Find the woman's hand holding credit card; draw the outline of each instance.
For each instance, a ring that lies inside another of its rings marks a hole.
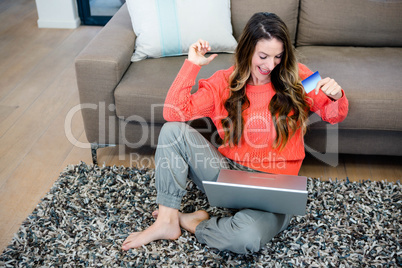
[[[342,96],[342,90],[341,88],[335,80],[328,77],[323,79],[321,77],[318,71],[313,74],[307,78],[302,81],[302,84],[307,94],[308,93],[314,90],[316,90],[315,91],[316,96],[321,88],[322,92],[331,98],[337,100],[341,98]]]

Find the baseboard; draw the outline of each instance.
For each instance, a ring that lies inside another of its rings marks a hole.
[[[74,29],[80,26],[81,22],[79,18],[74,19],[76,20],[63,21],[49,20],[38,19],[37,23],[39,28],[55,28],[64,29],[62,28],[69,29]]]

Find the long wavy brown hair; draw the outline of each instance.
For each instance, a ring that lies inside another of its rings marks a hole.
[[[283,43],[284,49],[281,61],[271,72],[271,83],[276,92],[269,105],[269,109],[271,113],[277,135],[273,147],[282,150],[286,145],[291,136],[302,126],[304,135],[306,127],[306,122],[308,115],[308,105],[298,72],[298,65],[293,47],[290,38],[288,29],[284,22],[276,15],[272,13],[261,12],[253,15],[248,22],[239,40],[235,53],[235,68],[229,79],[230,94],[229,98],[225,101],[224,106],[228,112],[228,116],[221,121],[224,129],[224,144],[234,145],[239,143],[244,127],[244,121],[242,112],[249,107],[249,101],[246,94],[246,85],[251,76],[251,64],[256,45],[259,40],[264,39],[270,40],[275,38]]]

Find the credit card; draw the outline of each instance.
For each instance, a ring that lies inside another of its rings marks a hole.
[[[316,72],[307,78],[302,81],[302,84],[306,92],[307,93],[308,93],[315,89],[317,85],[318,81],[322,80],[321,79],[321,77],[318,71],[316,71]]]

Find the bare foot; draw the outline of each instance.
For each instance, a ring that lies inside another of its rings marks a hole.
[[[166,208],[160,210],[158,219],[147,229],[141,232],[135,232],[129,235],[123,243],[122,248],[124,250],[128,250],[132,248],[137,248],[147,244],[153,241],[163,239],[174,240],[179,238],[181,234],[178,211],[176,210],[172,211],[172,208]]]
[[[195,234],[195,230],[198,225],[203,221],[209,219],[209,215],[206,211],[202,210],[199,210],[192,213],[181,213],[179,214],[179,218],[180,226],[184,229],[194,234]]]
[[[191,213],[180,213],[179,211],[179,222],[181,227],[186,230],[194,234],[195,230],[199,223],[205,220],[209,220],[209,215],[206,211],[202,210],[201,210]],[[152,214],[152,216],[156,219],[157,219],[159,214],[159,210],[155,210]]]

